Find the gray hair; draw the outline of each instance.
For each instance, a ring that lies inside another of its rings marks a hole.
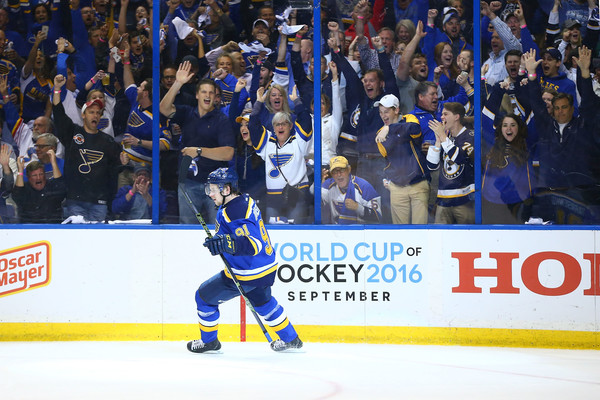
[[[280,111],[275,114],[272,119],[272,124],[273,126],[277,124],[278,123],[284,122],[288,123],[291,127],[292,123],[291,115],[288,113]]]
[[[36,139],[36,143],[39,139],[45,139],[47,142],[47,144],[55,148],[57,148],[59,141],[57,137],[51,133],[42,133],[44,134],[40,134]]]

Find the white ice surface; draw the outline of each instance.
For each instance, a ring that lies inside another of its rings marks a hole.
[[[219,354],[194,354],[187,351],[184,342],[0,342],[0,400],[23,399],[174,399],[433,399],[600,399],[600,351],[568,350],[396,345],[307,343],[300,353],[274,353],[266,343],[224,343]]]

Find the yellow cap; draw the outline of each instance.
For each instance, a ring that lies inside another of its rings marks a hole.
[[[242,116],[238,116],[235,121],[239,124],[240,123],[244,120],[248,122],[249,120],[249,114],[246,114]]]
[[[337,168],[341,168],[345,169],[347,168],[349,164],[346,158],[342,156],[337,156],[330,159],[330,171],[332,171]]]

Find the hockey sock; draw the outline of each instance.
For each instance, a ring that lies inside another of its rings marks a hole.
[[[262,316],[265,321],[277,334],[284,342],[289,342],[296,338],[297,334],[293,326],[289,321],[283,307],[279,305],[275,298],[271,297],[269,301],[263,305],[254,307],[258,314]]]
[[[218,329],[218,321],[220,313],[217,307],[208,304],[203,301],[196,291],[196,297],[198,320],[201,334],[201,338],[204,343],[208,343],[216,339],[217,339]]]

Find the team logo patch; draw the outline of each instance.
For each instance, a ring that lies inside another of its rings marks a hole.
[[[85,149],[80,149],[79,152],[82,159],[83,163],[79,165],[78,169],[81,174],[87,174],[91,172],[91,165],[96,163],[103,159],[103,152],[93,150]]]
[[[128,121],[128,125],[132,127],[137,127],[141,126],[145,123],[144,121],[137,113],[133,112],[134,113],[131,113],[129,118]]]
[[[450,159],[445,153],[444,158],[444,164],[443,173],[446,178],[450,180],[457,178],[461,175],[466,165],[461,164],[457,164]]]
[[[276,179],[280,174],[279,169],[289,163],[293,159],[293,154],[287,153],[288,154],[269,155],[269,158],[274,168],[269,171],[269,177]]]
[[[104,117],[102,117],[99,121],[97,127],[97,129],[101,130],[107,127],[108,127],[109,123],[109,119]]]
[[[83,144],[85,141],[84,136],[81,134],[76,134],[73,138],[74,142],[79,145]]]
[[[358,126],[358,123],[360,115],[360,108],[358,105],[352,113],[351,112],[350,120],[352,127],[355,128]]]

